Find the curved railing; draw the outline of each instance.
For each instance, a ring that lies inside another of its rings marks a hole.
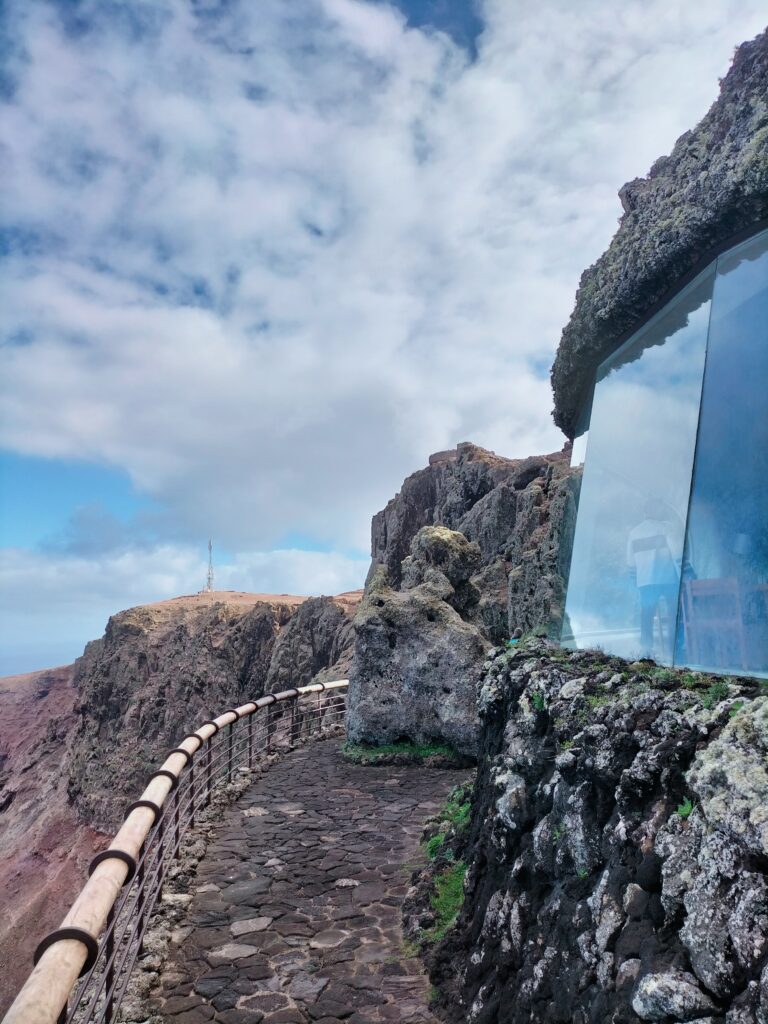
[[[152,776],[140,799],[130,806],[124,822],[108,847],[91,861],[88,880],[63,921],[61,927],[44,938],[35,951],[35,967],[4,1018],[3,1024],[81,1024],[113,1021],[127,987],[154,907],[161,896],[163,884],[173,860],[179,857],[182,840],[221,782],[229,783],[239,769],[250,768],[279,744],[294,743],[303,736],[344,720],[346,679],[269,694],[223,713],[184,738]]]

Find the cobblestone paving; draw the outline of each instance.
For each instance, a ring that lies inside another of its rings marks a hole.
[[[413,766],[363,767],[349,764],[340,756],[338,739],[304,746],[280,760],[230,808],[200,867],[186,926],[164,972],[157,1007],[162,1017],[177,1024],[218,1021],[224,1024],[295,1024],[344,1020],[352,1024],[434,1021],[426,1005],[429,985],[418,960],[403,955],[400,907],[419,851],[419,838],[426,818],[438,808],[453,785],[467,777],[466,773]]]

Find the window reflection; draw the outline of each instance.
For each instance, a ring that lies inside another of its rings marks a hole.
[[[566,605],[563,642],[576,646],[597,646],[628,658],[653,657],[664,663],[672,662],[683,557],[684,539],[702,381],[711,292],[714,275],[713,268],[697,279],[600,368],[595,387],[589,430],[589,446],[579,504]]]
[[[735,672],[768,673],[768,232],[721,257],[717,266],[687,542],[676,657],[678,663]]]
[[[589,440],[573,547],[562,642],[575,646],[597,646],[616,654],[721,671],[768,675],[768,231],[722,256],[598,370],[588,424]]]

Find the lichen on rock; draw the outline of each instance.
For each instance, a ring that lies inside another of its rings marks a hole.
[[[766,1024],[765,973],[768,960],[768,865],[762,849],[760,828],[765,807],[765,698],[757,680],[733,679],[711,700],[713,677],[658,669],[650,661],[630,664],[597,652],[567,651],[542,638],[531,638],[489,657],[479,692],[481,724],[480,758],[469,833],[461,854],[468,864],[465,907],[459,922],[428,959],[434,982],[441,985],[441,1006],[450,1020],[520,1024],[534,1020],[565,1024],[712,1021],[730,1024]]]

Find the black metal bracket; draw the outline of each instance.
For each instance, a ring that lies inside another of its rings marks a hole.
[[[89,877],[92,875],[95,869],[99,864],[108,859],[117,859],[123,861],[128,867],[128,873],[123,884],[128,884],[133,878],[137,869],[137,864],[133,856],[126,852],[118,849],[106,849],[98,854],[91,860],[88,870]]]
[[[220,728],[218,724],[214,720],[210,720],[201,724],[200,728],[201,728],[207,725],[210,725],[214,727],[214,736],[218,732]]]
[[[170,751],[169,754],[176,754],[176,753],[185,755],[186,759],[186,764],[189,764],[192,758],[192,754],[183,748],[177,747]]]
[[[150,782],[155,778],[162,777],[166,777],[171,780],[171,792],[178,786],[179,779],[174,773],[167,769],[159,769],[150,776]]]
[[[133,803],[127,808],[126,817],[135,809],[143,807],[154,811],[155,816],[153,824],[155,824],[161,815],[162,811],[161,807],[153,801],[142,799]]]
[[[235,709],[234,708],[230,708],[225,711],[224,714],[229,713],[233,713],[235,716],[235,721],[239,720],[241,716],[239,712]],[[235,723],[231,723],[229,724],[233,724]]]
[[[88,973],[95,964],[99,952],[98,941],[91,934],[84,930],[76,927],[64,927],[50,933],[38,944],[33,957],[33,961],[36,966],[42,956],[49,947],[60,941],[69,940],[76,940],[85,945],[88,952],[87,959],[80,973],[80,978]]]

